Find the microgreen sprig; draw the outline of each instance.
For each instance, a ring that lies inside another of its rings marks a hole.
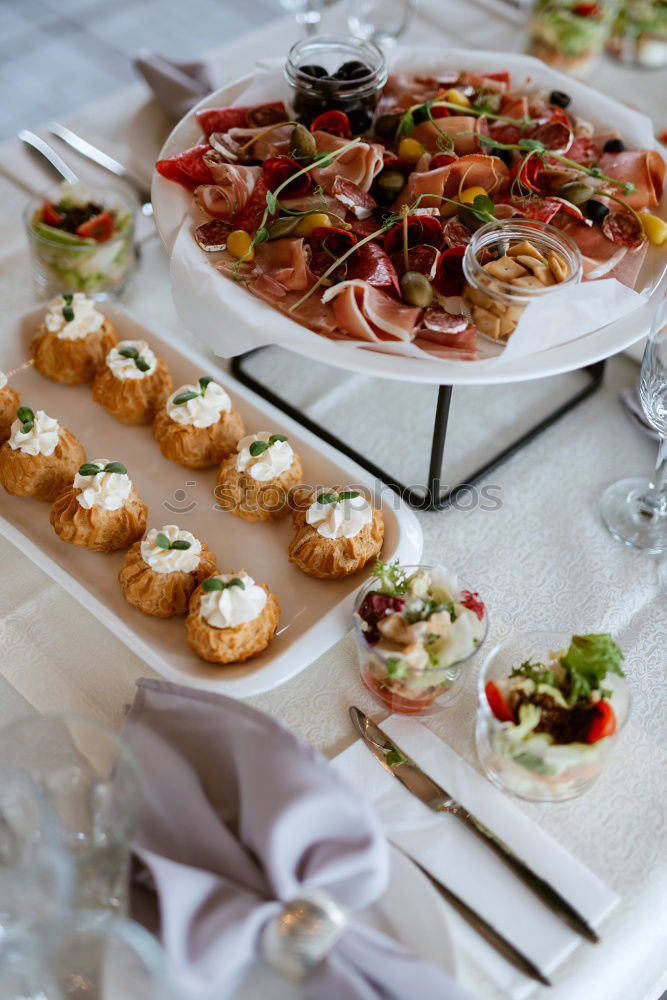
[[[120,356],[133,360],[136,368],[142,372],[147,372],[150,368],[150,364],[143,358],[139,354],[136,348],[130,347],[126,347],[118,350]]]
[[[485,108],[474,105],[467,107],[441,99],[431,99],[431,100],[413,105],[404,113],[399,122],[396,131],[396,139],[410,135],[418,123],[415,119],[415,113],[421,111],[429,120],[433,121],[432,108],[441,107],[456,111],[460,114],[468,114],[479,117],[486,117],[493,120],[503,121],[517,126],[523,129],[538,122],[527,116],[519,119],[501,115],[490,111]]]
[[[273,445],[279,442],[287,442],[288,438],[284,435],[280,434],[272,434],[266,442],[265,441],[257,440],[252,442],[249,447],[249,452],[252,457],[257,457],[265,452]]]
[[[155,544],[160,548],[166,550],[187,550],[191,547],[191,543],[186,540],[177,539],[172,542],[163,532],[159,532],[155,539]]]
[[[361,495],[357,490],[348,490],[340,493],[333,491],[319,494],[316,501],[321,505],[327,505],[347,500],[351,500],[357,498]]]
[[[109,462],[103,467],[96,463],[84,463],[79,467],[78,474],[84,476],[94,476],[101,473],[105,473],[123,475],[127,475],[127,469],[121,462]]]
[[[204,396],[207,388],[213,379],[210,377],[199,377],[198,382],[201,391],[188,390],[175,396],[171,402],[175,405],[182,405],[191,400]]]
[[[67,323],[73,321],[75,316],[74,310],[72,306],[73,298],[73,293],[64,293],[62,297],[65,304],[62,310],[63,317]]]
[[[245,583],[239,578],[235,577],[228,581],[221,580],[217,577],[213,577],[203,580],[202,589],[206,594],[215,591],[223,591],[232,587],[237,587],[243,590],[245,589]]]

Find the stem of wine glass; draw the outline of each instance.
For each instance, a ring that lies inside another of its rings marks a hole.
[[[667,516],[667,437],[661,436],[660,440],[656,465],[649,490],[640,497],[638,502],[643,514],[650,517]]]
[[[301,10],[297,13],[296,18],[297,22],[303,25],[307,36],[314,35],[317,31],[321,18],[321,13],[318,8],[319,0],[306,0]]]

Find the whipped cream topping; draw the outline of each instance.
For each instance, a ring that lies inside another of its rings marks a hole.
[[[306,522],[315,527],[318,533],[323,537],[333,539],[354,537],[367,525],[371,523],[373,514],[370,502],[362,494],[356,497],[338,500],[326,503],[321,503],[317,500],[311,504],[306,513]],[[325,491],[319,497],[327,497],[333,494]]]
[[[113,375],[117,378],[123,380],[140,380],[153,374],[157,366],[157,358],[146,342],[142,340],[123,340],[110,350],[106,358],[106,363]],[[137,357],[127,357],[120,352],[129,350],[137,352]],[[146,362],[141,367],[137,367],[136,360]]]
[[[247,573],[242,572],[237,575],[229,574],[219,575],[215,578],[227,583],[234,578],[242,581],[243,587],[237,585],[229,586],[222,590],[215,590],[201,593],[200,614],[208,624],[217,628],[231,628],[252,620],[262,612],[267,602],[267,594]]]
[[[7,378],[6,374],[2,371],[0,369],[0,390],[2,390],[7,384]]]
[[[199,384],[185,384],[178,388],[168,399],[166,405],[167,414],[176,423],[193,426],[199,428],[206,428],[218,422],[221,412],[231,410],[232,406],[230,397],[222,387],[214,381],[210,381],[203,390]],[[186,393],[197,393],[194,397],[177,405],[174,400]]]
[[[76,499],[82,508],[87,509],[98,507],[108,511],[112,511],[120,509],[129,496],[132,489],[132,482],[127,474],[108,472],[103,471],[104,467],[110,463],[110,459],[99,459],[89,464],[97,465],[101,471],[95,475],[88,476],[77,473],[74,479],[73,486],[81,490]]]
[[[49,456],[53,454],[58,443],[60,426],[56,420],[48,416],[43,410],[38,410],[35,414],[32,426],[17,419],[11,425],[9,444],[12,449],[31,456]]]
[[[188,531],[180,529],[175,525],[166,525],[159,529],[153,529],[148,532],[147,536],[141,543],[140,550],[142,558],[152,571],[159,574],[167,574],[177,572],[192,572],[196,570],[200,562],[201,550],[201,542]],[[167,549],[157,543],[158,535],[164,535],[170,543],[188,543],[190,548],[171,548]]]
[[[105,321],[104,315],[95,308],[95,301],[82,293],[74,293],[71,297],[71,302],[67,301],[63,295],[59,295],[50,303],[44,322],[48,332],[56,334],[59,339],[72,340],[82,339],[89,334],[98,331]],[[69,320],[66,316],[70,310],[73,315]]]
[[[280,476],[291,467],[294,457],[294,452],[288,441],[275,441],[269,445],[272,433],[267,431],[263,431],[243,437],[239,442],[236,463],[236,471],[245,471],[255,480],[261,482],[267,482]],[[254,457],[251,453],[251,447],[256,441],[270,446]]]

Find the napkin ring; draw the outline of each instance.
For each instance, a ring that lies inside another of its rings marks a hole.
[[[348,915],[330,894],[320,889],[304,889],[299,896],[283,905],[281,910],[265,924],[260,938],[259,949],[264,960],[282,977],[294,983],[301,983],[318,963],[329,953],[344,932],[348,922]]]

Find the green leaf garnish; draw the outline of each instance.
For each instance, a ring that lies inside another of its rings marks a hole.
[[[337,493],[333,492],[319,494],[317,498],[317,503],[322,505],[326,505],[337,502],[339,498]]]
[[[101,472],[102,470],[98,464],[92,463],[85,463],[80,466],[77,474],[84,476],[94,476]]]
[[[190,541],[177,539],[178,540],[173,541],[170,546],[172,550],[185,550],[190,549],[191,545]]]
[[[373,572],[374,577],[379,581],[379,592],[392,596],[400,596],[406,593],[409,588],[408,576],[404,569],[399,566],[398,558],[389,563],[385,563],[378,559],[375,564]]]
[[[472,203],[472,207],[473,211],[481,215],[488,215],[494,218],[494,212],[495,206],[491,198],[484,194],[477,194]]]
[[[266,196],[266,204],[270,214],[275,214],[278,208],[278,204],[277,199],[275,195],[272,191],[267,191]]]
[[[239,578],[233,578],[226,583],[226,587],[238,587],[241,589],[245,589],[245,583]]]
[[[29,407],[25,406],[20,406],[17,410],[17,418],[23,425],[28,423],[33,424],[35,417],[33,411]]]
[[[521,150],[541,152],[539,153],[547,152],[546,148],[543,143],[537,140],[529,138],[519,139],[517,145]]]
[[[415,120],[414,113],[408,111],[402,118],[397,129],[397,138],[407,136],[411,134],[415,127]]]
[[[155,544],[159,547],[166,550],[170,550],[172,546],[170,540],[164,533],[160,532],[156,535]]]
[[[252,457],[257,457],[262,454],[270,448],[269,443],[257,440],[251,443],[249,447],[249,452]]]
[[[201,377],[198,379],[198,383],[203,394],[208,386],[214,379],[211,377]]]
[[[119,355],[126,358],[131,359],[136,359],[140,356],[136,348],[130,347],[126,347],[118,350]]]
[[[567,653],[561,658],[560,663],[565,670],[569,681],[568,703],[574,704],[578,701],[589,697],[596,690],[601,688],[600,682],[611,672],[623,678],[624,674],[620,664],[624,657],[622,652],[610,634],[591,634],[580,636],[573,636]]]
[[[279,442],[288,442],[288,437],[284,435],[280,434],[272,434],[269,438],[269,447]]]
[[[348,490],[350,491],[345,491],[339,494],[339,500],[341,501],[354,499],[360,497],[360,492],[353,490]]]
[[[202,590],[207,593],[215,591],[221,591],[225,589],[225,585],[223,581],[216,577],[212,577],[203,581],[202,586]]]
[[[187,391],[177,395],[172,401],[174,405],[181,405],[191,400],[199,397],[200,393],[193,391]]]
[[[262,243],[268,240],[270,234],[268,228],[265,226],[261,226],[257,231],[254,236],[254,245]]]
[[[62,314],[66,322],[68,323],[74,320],[75,314],[72,306],[68,304],[64,306],[62,310]]]
[[[73,301],[73,293],[63,293],[62,297],[66,305],[71,305]]]
[[[125,466],[119,462],[110,462],[105,466],[103,471],[110,474],[127,475],[127,470]]]
[[[149,371],[151,365],[143,358],[139,357],[135,359],[135,365],[137,369],[143,372]]]

